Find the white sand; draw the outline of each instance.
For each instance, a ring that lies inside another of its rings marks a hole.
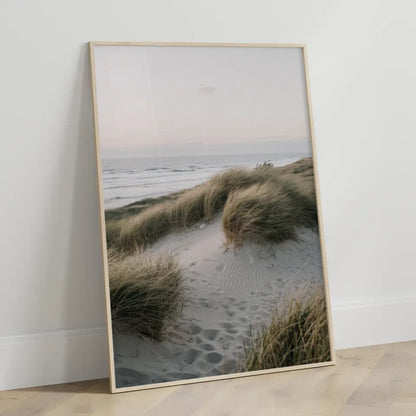
[[[115,337],[115,359],[117,383],[118,387],[168,381],[238,372],[244,345],[250,342],[250,333],[269,323],[272,309],[282,304],[284,297],[300,288],[322,286],[323,282],[319,238],[317,233],[309,229],[303,228],[297,230],[298,241],[288,241],[277,245],[259,246],[248,243],[240,249],[230,249],[225,247],[220,217],[214,223],[200,224],[190,231],[170,235],[157,243],[150,249],[150,253],[174,253],[178,261],[184,267],[189,299],[185,305],[181,321],[168,331],[168,340],[157,342],[141,339],[135,336]]]

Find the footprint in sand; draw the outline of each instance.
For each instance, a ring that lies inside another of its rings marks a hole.
[[[201,333],[202,329],[201,327],[196,324],[191,324],[189,328],[191,332],[192,335],[196,335],[200,333]]]
[[[207,340],[212,341],[216,339],[219,331],[215,329],[206,329],[202,331],[202,336]]]
[[[194,348],[190,348],[189,350],[185,351],[182,355],[182,361],[187,364],[191,364],[197,360],[202,354],[202,351],[198,350]]]
[[[215,376],[220,375],[222,374],[220,370],[216,368],[215,368],[211,371],[210,375]]]
[[[224,359],[223,367],[226,373],[234,372],[236,368],[236,361],[233,359],[226,359],[225,361]]]
[[[225,323],[221,323],[220,326],[223,328],[227,329],[234,328],[234,324],[227,322],[223,322]]]
[[[221,346],[224,351],[229,349],[230,347],[230,343],[228,342],[226,343],[222,343]]]
[[[206,361],[211,364],[216,364],[220,363],[223,359],[223,355],[222,355],[217,352],[211,352],[206,354]]]
[[[219,339],[221,341],[226,340],[224,341],[229,341],[234,339],[235,338],[231,335],[226,333],[224,335],[223,333]]]
[[[212,345],[207,343],[203,344],[198,346],[202,349],[202,350],[210,352],[210,351],[214,351],[215,349],[216,348]]]
[[[202,360],[200,360],[193,364],[202,372],[205,373],[211,368],[211,365],[207,363],[203,358]]]

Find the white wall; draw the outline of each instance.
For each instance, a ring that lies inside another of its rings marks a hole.
[[[416,100],[415,5],[412,1],[258,0],[171,0],[104,0],[40,1],[2,0],[0,4],[0,127],[1,131],[0,174],[0,389],[54,383],[107,376],[107,366],[103,287],[88,55],[86,42],[90,40],[305,43],[308,47],[311,87],[329,274],[337,348],[414,339],[416,335],[416,278],[414,269],[416,220],[415,121]]]

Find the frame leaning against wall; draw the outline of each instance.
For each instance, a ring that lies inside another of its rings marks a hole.
[[[316,156],[315,142],[313,127],[306,46],[302,44],[271,44],[195,43],[174,43],[132,42],[110,42],[94,41],[89,43],[92,75],[92,87],[94,111],[95,135],[98,182],[98,192],[100,212],[101,242],[103,256],[107,328],[108,332],[109,366],[110,370],[110,389],[112,393],[195,383],[241,377],[251,376],[325,366],[335,365],[335,356],[330,302],[323,228]],[[100,152],[100,133],[99,129],[97,93],[94,49],[100,46],[138,46],[201,47],[213,47],[224,48],[228,47],[239,48],[298,48],[302,51],[304,66],[309,124],[309,132],[311,141],[314,182],[316,193],[316,201],[318,217],[318,226],[321,251],[322,268],[325,294],[330,350],[330,360],[323,362],[262,370],[196,378],[125,387],[116,387],[114,356],[113,336],[111,314],[109,275],[107,252],[106,231],[102,176],[102,166]]]

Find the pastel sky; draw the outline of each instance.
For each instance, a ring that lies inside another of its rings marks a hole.
[[[170,46],[94,46],[100,143],[103,157],[137,155],[148,156],[164,154],[237,153],[246,152],[264,153],[270,151],[308,151],[310,147],[309,125],[302,48],[188,47]]]

